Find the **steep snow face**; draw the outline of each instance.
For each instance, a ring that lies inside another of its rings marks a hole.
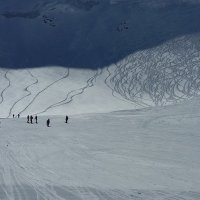
[[[126,0],[122,1],[100,0],[79,0],[35,1],[17,0],[14,2],[9,0],[5,2],[0,1],[0,25],[2,28],[0,34],[0,66],[8,68],[19,68],[45,66],[51,65],[82,68],[101,68],[114,63],[133,53],[158,46],[167,41],[182,36],[196,34],[200,32],[200,24],[199,20],[200,16],[200,6],[199,1],[186,1],[182,0],[170,1],[166,1],[155,0],[149,1],[145,0],[139,1]]]
[[[143,51],[138,52],[132,55],[127,56],[126,58],[116,64],[116,69],[110,78],[112,88],[118,93],[126,99],[134,102],[150,104],[150,101],[154,105],[164,105],[170,103],[178,102],[187,98],[191,98],[198,95],[200,91],[200,53],[199,36],[188,36],[186,37],[181,37],[157,47]]]
[[[122,109],[137,108],[175,103],[199,95],[200,89],[200,47],[199,43],[200,37],[200,22],[199,1],[128,1],[68,0],[60,0],[56,1],[18,1],[14,4],[7,0],[0,8],[1,15],[0,22],[3,28],[0,33],[0,66],[5,68],[0,68],[0,93],[0,117],[9,117],[14,113],[25,115],[32,113],[43,114],[55,114],[97,112],[105,112]],[[8,68],[26,68],[18,70]],[[95,69],[89,71],[90,67]]]
[[[92,70],[78,69],[54,66],[14,70],[15,69],[6,69],[0,68],[0,117],[11,117],[13,113],[17,114],[19,113],[24,116],[29,114],[58,115],[88,113],[107,112],[117,110],[142,108],[151,106],[173,104],[182,101],[186,99],[190,99],[200,94],[200,68],[199,35],[178,38],[157,47],[135,53],[130,55],[118,62],[103,69]]]

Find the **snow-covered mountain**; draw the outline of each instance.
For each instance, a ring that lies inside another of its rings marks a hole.
[[[1,93],[0,98],[0,117],[10,117],[12,113],[25,115],[30,114],[51,114],[60,115],[68,113],[70,114],[104,112],[119,110],[141,108],[158,105],[164,105],[176,103],[198,96],[200,92],[200,61],[198,35],[184,36],[168,42],[156,47],[134,53],[119,61],[102,69],[100,68],[95,70],[77,69],[55,66],[49,66],[37,68],[19,69],[12,69],[0,68],[0,89]]]
[[[0,25],[2,28],[0,34],[0,66],[8,68],[17,68],[47,66],[52,65],[81,68],[101,68],[114,63],[135,52],[155,47],[163,43],[175,38],[193,34],[198,34],[200,30],[200,24],[199,20],[200,16],[200,6],[199,1],[191,0],[124,0],[122,1],[116,0],[40,0],[28,1],[24,0],[8,1],[0,1]]]
[[[5,200],[66,200],[92,200],[96,199],[115,200],[200,200],[200,162],[198,158],[200,151],[199,123],[200,107],[200,0],[194,0],[14,0],[0,1],[0,163],[0,199]],[[38,114],[38,122],[26,122],[26,116]],[[69,115],[69,123],[65,123],[65,115]],[[20,118],[16,117],[11,119],[13,114],[20,114]],[[47,119],[50,119],[50,127],[46,126]]]
[[[148,0],[135,1],[105,0],[101,1],[95,0],[75,0],[39,1],[13,1],[0,2],[0,24],[2,28],[0,34],[0,93],[0,117],[9,117],[14,113],[19,113],[23,115],[32,114],[53,114],[103,112],[108,111],[140,108],[157,105],[165,105],[179,102],[199,95],[200,89],[200,42],[200,20],[200,2],[182,0],[172,1]]]

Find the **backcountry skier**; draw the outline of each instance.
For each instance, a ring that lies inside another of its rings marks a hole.
[[[66,114],[65,123],[68,123],[68,116]]]
[[[50,125],[50,119],[48,119],[46,123],[48,128]]]

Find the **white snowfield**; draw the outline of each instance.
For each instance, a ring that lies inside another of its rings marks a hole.
[[[200,99],[198,98],[175,106],[168,106],[160,108],[123,111],[113,112],[105,114],[86,114],[70,116],[68,125],[64,123],[66,117],[62,116],[39,116],[39,124],[30,124],[26,123],[26,118],[1,119],[0,138],[0,199],[5,199],[34,200],[39,199],[44,200],[54,199],[62,200],[66,199],[75,200],[86,199],[127,200],[131,199],[138,200],[200,200],[200,140],[199,105]],[[45,124],[47,117],[51,119],[51,127],[47,128]]]
[[[14,70],[0,68],[0,190],[0,200],[97,200],[196,200],[200,200],[200,102],[200,75],[199,71],[200,57],[198,49],[198,37],[185,36],[166,43],[155,48],[142,51],[129,56],[115,64],[96,70],[86,70],[55,66]],[[38,124],[26,124],[26,116],[38,114]],[[47,118],[51,119],[50,128],[46,127]],[[65,124],[65,115],[69,115],[69,123]],[[12,114],[20,114],[20,118],[12,118]],[[150,108],[155,105],[159,107]]]

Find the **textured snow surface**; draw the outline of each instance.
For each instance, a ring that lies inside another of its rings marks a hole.
[[[12,114],[20,114],[21,116],[25,116],[29,114],[41,114],[45,115],[49,114],[58,115],[80,113],[108,112],[114,110],[124,109],[133,108],[137,108],[138,106],[132,102],[125,100],[121,95],[115,94],[109,86],[109,80],[110,73],[106,70],[77,70],[59,67],[49,67],[45,68],[38,68],[26,70],[27,69],[19,70],[8,70],[0,69],[1,82],[0,89],[1,93],[0,94],[0,117],[6,118],[12,116]]]
[[[0,117],[6,118],[19,113],[23,116],[30,114],[57,115],[89,113],[110,112],[108,111],[141,108],[158,105],[165,105],[177,103],[194,97],[200,94],[200,67],[199,35],[193,35],[176,38],[159,46],[135,53],[130,55],[118,62],[100,69],[93,70],[85,69],[76,69],[64,67],[53,66],[36,68],[22,69],[6,69],[0,68]]]
[[[117,111],[105,114],[96,114],[74,115],[69,117],[69,124],[64,123],[64,116],[48,116],[51,120],[51,127],[47,128],[45,124],[47,116],[39,116],[39,124],[26,124],[26,118],[2,119],[0,126],[0,199],[18,199],[22,200],[33,199],[50,200],[57,199],[61,200],[66,199],[74,200],[87,199],[127,200],[131,199],[138,200],[200,200],[200,162],[199,158],[200,150],[199,116],[200,100],[197,98],[178,105],[150,109]]]

